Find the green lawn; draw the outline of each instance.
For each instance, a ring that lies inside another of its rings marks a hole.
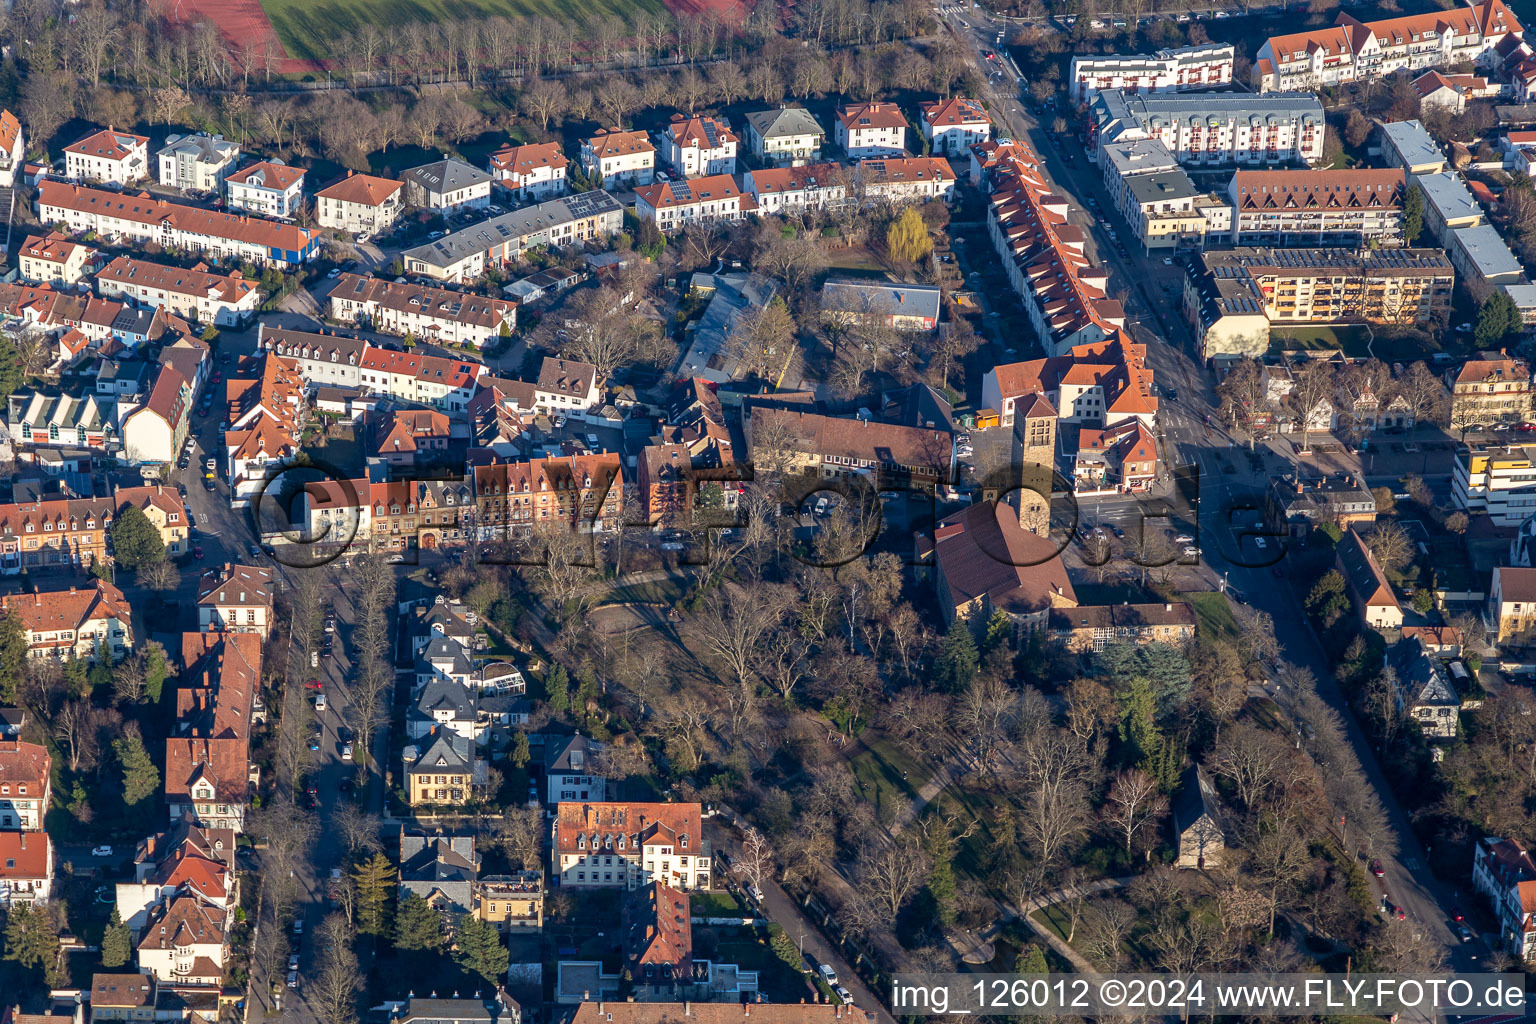
[[[742,914],[742,909],[734,898],[727,892],[698,892],[690,894],[690,908],[692,913],[698,916],[717,917],[738,916]]]
[[[1194,607],[1199,630],[1204,633],[1212,633],[1230,638],[1237,636],[1238,630],[1227,596],[1217,592],[1206,591],[1202,592],[1187,592],[1177,594],[1178,599],[1189,603]]]
[[[615,15],[627,23],[641,13],[664,14],[667,8],[657,0],[443,0],[284,0],[261,0],[261,4],[289,56],[320,61],[334,56],[330,47],[339,35],[356,31],[362,24],[399,25],[413,21],[436,22],[478,20],[500,15],[510,18],[546,17],[561,21],[587,21]]]
[[[931,770],[927,765],[916,760],[891,739],[883,738],[871,743],[868,748],[852,759],[851,766],[863,797],[873,805],[877,814],[884,818],[897,812],[908,805],[931,776]]]
[[[1300,325],[1292,327],[1275,328],[1271,330],[1271,351],[1292,350],[1341,349],[1349,356],[1366,355],[1365,346],[1369,338],[1361,327],[1355,326]]]
[[[682,599],[685,591],[684,581],[674,577],[670,577],[666,579],[650,581],[643,583],[616,586],[599,601],[599,605],[630,603],[657,603],[670,605]]]

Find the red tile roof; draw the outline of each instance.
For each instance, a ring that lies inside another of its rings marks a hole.
[[[692,117],[686,117],[674,113],[667,130],[673,142],[683,148],[703,148],[708,149],[719,148],[725,144],[739,142],[738,137],[722,122],[708,115],[696,115]],[[712,146],[709,141],[711,131],[717,143]]]
[[[48,878],[52,872],[52,851],[51,840],[47,832],[3,831],[0,835],[0,879],[34,880]]]
[[[644,152],[654,152],[655,148],[643,131],[622,131],[616,130],[600,130],[586,141],[598,158],[631,155]]]
[[[685,183],[662,182],[636,189],[636,195],[656,210],[693,205],[705,202],[736,198],[741,199],[740,209],[745,210],[756,207],[750,194],[744,193],[739,189],[732,175],[722,174],[692,178]]]
[[[32,785],[36,787],[32,792],[40,796],[50,777],[51,759],[45,747],[13,739],[0,739],[0,783]]]
[[[30,632],[78,631],[85,623],[103,619],[116,619],[126,625],[131,621],[131,612],[124,594],[111,584],[101,580],[95,580],[88,585],[53,591],[0,596],[0,608],[14,612]]]
[[[274,250],[301,252],[310,247],[318,236],[316,231],[289,224],[177,204],[145,194],[135,196],[45,179],[38,186],[38,205],[40,216],[47,216],[44,211],[54,209],[71,211],[147,225],[168,225],[176,230],[205,237],[229,239]]]
[[[701,805],[697,803],[623,802],[562,802],[557,805],[555,832],[555,848],[558,853],[578,852],[577,836],[587,836],[588,845],[609,836],[626,836],[626,850],[650,843],[671,844],[680,850],[685,838],[690,850],[703,850]]]
[[[147,147],[148,138],[114,130],[110,128],[100,129],[65,147],[64,152],[111,160],[121,160],[130,155],[135,148]]]
[[[1239,211],[1333,210],[1364,209],[1388,210],[1402,208],[1407,178],[1403,169],[1384,169],[1362,168],[1346,170],[1321,169],[1313,170],[1296,170],[1236,171],[1229,189],[1236,198]]]
[[[228,176],[227,181],[236,184],[254,184],[249,180],[260,171],[263,178],[260,187],[281,191],[286,191],[292,184],[305,176],[304,169],[284,164],[262,161],[244,167]]]
[[[219,274],[209,272],[201,262],[189,269],[184,269],[132,258],[127,256],[118,256],[97,273],[98,279],[201,298],[211,298],[231,304],[237,304],[259,287],[257,283],[246,279],[239,271]]]
[[[885,102],[871,102],[848,105],[838,110],[836,115],[845,128],[852,131],[874,128],[902,128],[908,125],[897,104]]]
[[[1056,605],[1076,605],[1076,596],[1055,542],[1027,531],[1019,523],[1017,510],[1005,503],[983,501],[940,521],[934,532],[934,550],[952,606],[959,609],[984,596],[993,608],[1016,614],[1035,614]]]
[[[373,207],[380,207],[403,188],[403,182],[350,172],[347,176],[316,192],[316,198],[325,198],[337,201]]]
[[[492,170],[502,170],[517,176],[547,167],[564,167],[568,161],[559,142],[550,142],[542,144],[506,145],[490,154],[489,165]]]
[[[22,129],[17,116],[9,110],[0,110],[0,148],[9,153],[14,147],[21,134]]]
[[[947,100],[931,101],[921,104],[921,110],[925,121],[935,129],[958,126],[990,125],[990,118],[979,101],[968,98],[955,97]]]

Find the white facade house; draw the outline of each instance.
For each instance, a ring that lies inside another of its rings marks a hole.
[[[8,110],[0,110],[0,187],[14,187],[18,180],[18,172],[24,163],[25,145],[24,136],[21,124],[15,114]]]
[[[490,205],[492,179],[491,175],[459,160],[447,158],[406,170],[401,176],[405,189],[405,202],[411,206],[444,211],[483,209]]]
[[[701,806],[695,803],[560,802],[556,807],[552,857],[554,871],[562,886],[632,890],[658,881],[682,891],[710,888],[712,856],[702,834]]]
[[[122,187],[141,181],[149,175],[148,138],[114,130],[110,127],[92,133],[65,148],[65,174],[71,180],[95,182]]]
[[[1074,56],[1070,67],[1069,87],[1073,104],[1089,104],[1099,91],[1116,89],[1137,93],[1213,89],[1231,84],[1235,57],[1235,47],[1231,44],[1214,42],[1187,47],[1160,50],[1152,54],[1098,56],[1094,55]]]
[[[643,131],[620,131],[616,129],[600,131],[582,142],[580,159],[586,176],[603,189],[631,188],[650,184],[654,181],[656,149]]]
[[[48,832],[0,831],[0,906],[19,904],[46,904],[51,897],[55,875],[53,849]]]
[[[392,227],[404,208],[402,182],[349,172],[348,176],[326,187],[316,194],[316,221],[321,227],[348,231],[358,234],[371,234],[385,231]]]
[[[227,564],[221,568],[208,570],[198,584],[198,603],[199,631],[204,632],[231,632],[256,633],[265,638],[269,635],[272,623],[274,595],[273,571],[269,568],[234,564]]]
[[[987,141],[991,131],[991,120],[981,103],[973,99],[956,97],[947,100],[926,102],[920,106],[920,126],[925,139],[929,141],[933,153],[948,156],[959,156],[967,154],[971,146]]]
[[[662,154],[665,162],[686,178],[734,174],[736,169],[736,156],[739,139],[722,120],[706,115],[687,117],[679,114],[673,116],[668,128],[661,134]]]
[[[272,161],[264,161],[247,166],[231,173],[225,180],[228,206],[233,210],[241,210],[276,219],[290,219],[296,215],[302,203],[305,170]]]
[[[757,213],[757,205],[751,194],[742,192],[732,175],[723,174],[683,181],[656,183],[636,190],[636,213],[641,220],[650,220],[663,232],[679,231],[688,224],[738,220]]]
[[[66,236],[54,230],[40,236],[28,236],[18,254],[18,260],[21,279],[28,282],[63,288],[84,283],[97,260],[97,251],[90,246],[72,241]]]
[[[895,103],[872,102],[846,106],[838,111],[834,132],[834,140],[850,159],[903,156],[906,150],[907,121]]]
[[[201,263],[186,269],[120,256],[99,271],[95,277],[100,295],[121,298],[141,307],[161,308],[175,315],[198,323],[237,326],[256,313],[262,296],[258,284],[243,277],[237,270],[224,275],[210,272]]]
[[[199,133],[185,136],[174,134],[167,136],[166,143],[156,154],[159,184],[184,191],[217,192],[237,162],[240,152],[240,147],[218,135]]]
[[[795,167],[817,163],[820,159],[826,131],[806,109],[797,107],[784,107],[779,109],[751,112],[746,115],[748,141],[751,152],[763,162],[783,167]]]
[[[1536,862],[1519,840],[1485,837],[1478,841],[1474,852],[1473,877],[1474,889],[1488,900],[1499,927],[1499,937],[1494,946],[1523,962],[1529,962],[1536,954]]]
[[[567,169],[569,163],[559,142],[516,146],[508,145],[493,152],[488,159],[488,169],[495,183],[510,194],[515,201],[538,201],[566,194],[568,190]]]
[[[122,419],[121,432],[124,458],[133,464],[168,464],[174,462],[189,432],[193,388],[188,379],[171,366],[161,366],[147,400]]]
[[[488,344],[515,329],[517,304],[511,301],[409,282],[400,283],[348,273],[340,276],[330,294],[330,310],[333,318],[348,323],[368,324],[375,329],[404,336],[409,335],[441,344],[466,344],[478,347]]]
[[[1183,166],[1268,165],[1297,162],[1313,165],[1322,159],[1325,124],[1321,102],[1314,94],[1289,92],[1255,95],[1247,93],[1171,93],[1133,94],[1118,90],[1099,91],[1089,108],[1090,138],[1092,146],[1152,137],[1162,142]]]

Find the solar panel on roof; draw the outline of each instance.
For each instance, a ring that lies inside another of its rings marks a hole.
[[[714,122],[706,120],[703,124],[704,134],[709,148],[714,148],[718,145]]]
[[[691,201],[692,197],[691,189],[688,182],[684,181],[672,183],[672,191],[675,198],[684,201]]]

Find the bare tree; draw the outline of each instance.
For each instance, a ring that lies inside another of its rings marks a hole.
[[[502,851],[513,864],[524,869],[536,868],[541,862],[540,850],[545,829],[541,812],[535,807],[513,807],[506,809],[502,817],[493,823],[493,831],[490,842]]]
[[[855,884],[861,895],[880,908],[890,921],[894,921],[907,901],[922,885],[928,869],[926,854],[913,842],[893,842],[872,836],[866,843],[859,855],[855,867]]]
[[[1123,838],[1127,855],[1131,855],[1135,840],[1145,827],[1167,813],[1168,802],[1154,779],[1138,769],[1131,769],[1118,774],[1111,785],[1107,801],[1101,813],[1104,826],[1119,838]]]
[[[739,857],[736,862],[752,889],[760,889],[764,880],[772,875],[774,868],[773,852],[765,835],[754,827],[748,826],[744,834]]]
[[[328,829],[340,838],[348,854],[365,856],[383,849],[380,839],[381,819],[355,804],[348,802],[340,805],[330,819]]]
[[[352,948],[354,933],[351,924],[342,913],[332,913],[327,916],[318,930],[323,952],[320,970],[310,989],[310,997],[317,1009],[317,1014],[322,1024],[357,1024],[357,1000],[362,988],[362,980],[356,956]]]
[[[1255,809],[1266,796],[1296,779],[1295,751],[1276,733],[1245,722],[1228,732],[1214,751],[1208,764],[1210,770],[1232,782],[1239,799],[1249,810]]]
[[[750,591],[740,588],[731,589],[720,587],[711,592],[690,622],[690,634],[698,648],[722,662],[740,688],[754,678],[765,652],[764,643],[781,619],[783,605],[775,591],[759,589]]]

